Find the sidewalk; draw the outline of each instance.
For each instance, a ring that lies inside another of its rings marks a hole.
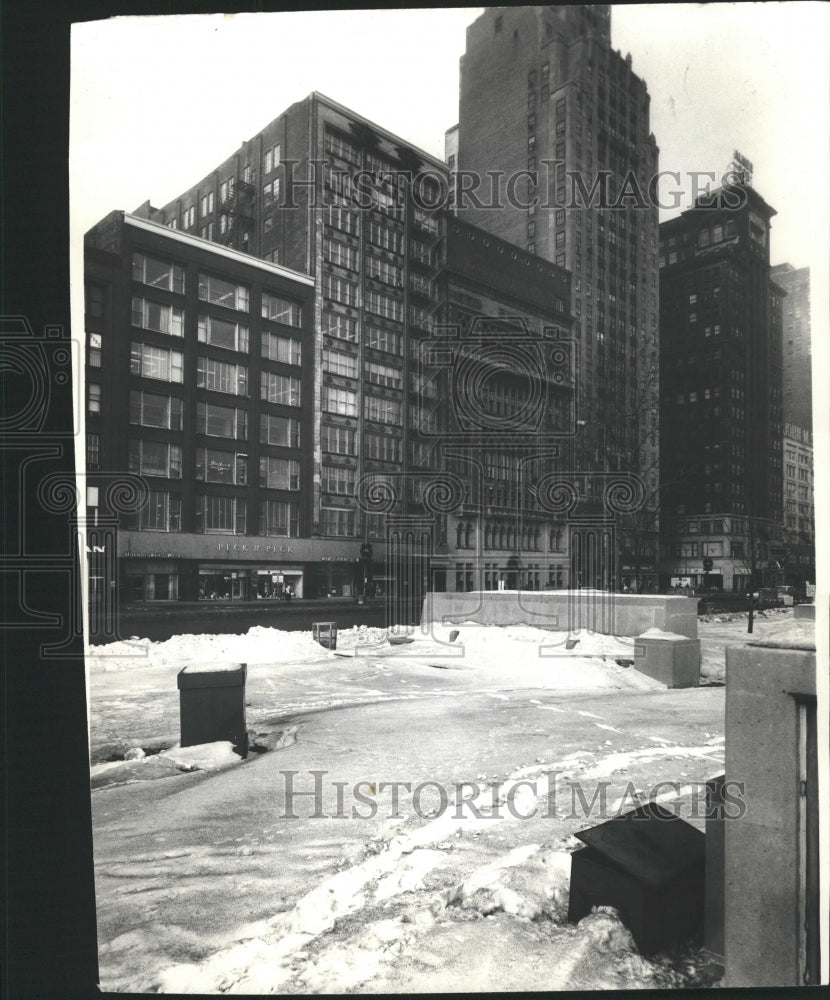
[[[384,598],[375,598],[367,600],[360,606],[354,597],[305,598],[293,598],[289,601],[275,599],[241,600],[224,599],[185,601],[124,602],[120,607],[119,614],[127,614],[158,613],[162,611],[192,609],[209,610],[213,609],[222,610],[241,608],[250,610],[254,608],[272,610],[282,608],[289,609],[299,607],[351,607],[355,606],[380,607],[384,605]]]

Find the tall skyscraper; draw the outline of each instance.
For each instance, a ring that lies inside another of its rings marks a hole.
[[[658,481],[658,401],[657,208],[649,197],[650,182],[657,170],[658,148],[649,128],[649,96],[644,81],[633,72],[631,58],[611,48],[609,5],[490,7],[467,29],[466,51],[461,60],[456,189],[459,216],[573,271],[573,313],[581,354],[577,377],[580,417],[574,455],[575,468],[596,473],[624,471],[641,476],[647,500],[622,547],[641,551],[645,533],[653,557]],[[647,572],[638,556],[639,574],[654,584],[654,563]],[[623,576],[634,572],[633,561],[622,552]]]
[[[782,555],[783,492],[782,447],[782,290],[772,279],[769,258],[770,220],[776,213],[753,188],[746,186],[720,189],[698,199],[698,205],[660,226],[661,400],[662,485],[661,544],[663,584],[670,585],[672,578],[688,578],[692,585],[703,585],[705,573],[710,586],[739,591],[766,583],[781,583],[778,564]],[[703,560],[712,560],[708,571]]]
[[[810,268],[795,268],[787,262],[773,267],[772,272],[774,279],[787,294],[783,304],[783,408],[785,424],[791,424],[812,432],[811,336],[810,309]]]

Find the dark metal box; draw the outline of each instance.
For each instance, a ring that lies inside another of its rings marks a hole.
[[[577,922],[592,911],[592,907],[602,905],[615,907],[642,954],[653,954],[689,939],[700,939],[703,929],[705,866],[705,835],[689,824],[653,802],[575,835],[587,845],[572,855],[568,921]]]
[[[247,667],[244,663],[206,663],[188,665],[180,671],[177,678],[180,695],[181,747],[228,740],[243,757],[247,757],[248,745],[245,712],[245,691]]]

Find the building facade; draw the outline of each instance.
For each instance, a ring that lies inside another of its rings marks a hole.
[[[611,48],[609,4],[489,8],[468,28],[466,50],[461,60],[458,134],[448,133],[457,150],[456,200],[458,216],[572,271],[575,332],[581,346],[577,380],[581,462],[585,473],[627,472],[641,477],[645,494],[643,514],[624,530],[627,574],[633,587],[652,587],[656,582],[656,541],[659,464],[658,401],[657,207],[650,195],[658,159],[657,145],[649,127],[649,97],[645,84],[633,71],[630,58]]]
[[[151,483],[150,506],[120,519],[124,593],[132,600],[270,597],[290,586],[297,596],[398,592],[417,610],[425,588],[468,589],[506,584],[536,588],[567,583],[567,542],[558,512],[532,504],[511,480],[516,463],[505,451],[465,468],[448,445],[459,399],[472,400],[473,421],[453,443],[469,452],[476,421],[502,426],[528,394],[539,403],[504,448],[523,442],[544,463],[523,478],[528,488],[563,455],[552,439],[574,425],[569,272],[450,217],[442,200],[447,169],[380,128],[317,94],[292,107],[193,188],[160,210],[146,202],[132,216],[115,213],[89,232],[86,243],[89,349],[105,352],[86,366],[90,394],[90,470],[127,470]],[[476,343],[473,396],[457,381],[470,343]],[[439,362],[440,351],[473,323],[476,334]],[[365,575],[360,550],[373,546],[371,581]],[[176,384],[160,401],[157,371]],[[531,352],[530,370],[515,361],[523,350]],[[514,337],[515,350],[504,353],[504,337]]]
[[[782,563],[785,584],[793,586],[803,592],[806,583],[815,583],[816,570],[815,551],[815,520],[813,455],[812,434],[795,424],[786,423],[784,427],[783,448],[784,468],[784,556]]]
[[[783,410],[785,423],[794,425],[806,431],[812,432],[812,385],[810,295],[810,268],[795,268],[787,262],[771,268],[774,281],[786,292],[783,309]]]
[[[123,601],[269,598],[291,591],[296,596],[323,595],[333,588],[349,593],[361,577],[359,543],[320,538],[304,500],[313,491],[313,282],[306,276],[121,212],[114,212],[91,230],[85,240],[86,432],[89,524],[118,527],[107,543],[118,547],[118,584]],[[111,583],[93,571],[92,595]]]
[[[661,400],[661,584],[679,583],[738,591],[782,582],[780,568],[783,540],[782,289],[772,280],[769,259],[770,220],[776,213],[750,186],[723,188],[699,199],[696,206],[660,226]]]

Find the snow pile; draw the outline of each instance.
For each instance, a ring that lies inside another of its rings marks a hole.
[[[91,671],[133,670],[137,667],[175,667],[179,669],[189,662],[197,663],[217,661],[251,663],[297,663],[325,659],[329,653],[313,639],[310,632],[289,632],[261,626],[254,626],[244,635],[181,634],[159,643],[144,639],[131,639],[87,649],[86,659]]]
[[[448,904],[474,910],[485,916],[500,911],[530,920],[536,920],[544,917],[560,922],[566,920],[571,861],[571,854],[565,851],[541,850],[540,845],[530,844],[516,848],[490,864],[476,870],[448,894]]]

